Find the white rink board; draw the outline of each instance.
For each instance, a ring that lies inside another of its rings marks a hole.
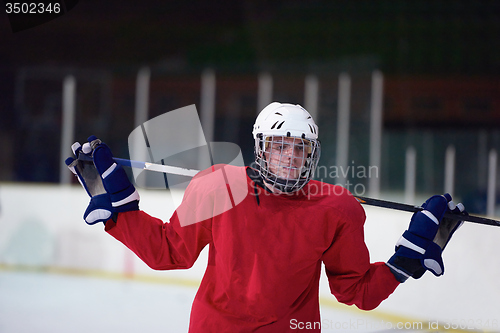
[[[124,273],[132,268],[135,275],[171,278],[171,281],[186,281],[187,286],[201,280],[207,260],[207,252],[205,249],[193,269],[174,271],[153,271],[134,256],[122,245],[104,232],[102,224],[87,226],[81,217],[88,203],[88,198],[80,186],[32,185],[0,184],[0,264],[9,267],[17,266],[66,268],[117,273]],[[425,329],[428,322],[438,321],[460,323],[463,328],[481,327],[485,331],[499,331],[500,313],[497,306],[500,293],[497,283],[500,270],[496,256],[500,251],[500,228],[466,223],[455,235],[444,254],[445,275],[437,279],[429,272],[418,280],[410,280],[398,287],[395,292],[375,310],[370,312],[359,311],[354,308],[335,304],[335,298],[329,294],[326,278],[321,282],[322,310],[322,319],[329,323],[348,323],[355,319],[360,323],[370,323],[366,329],[356,327],[355,332],[383,331],[377,324],[393,315],[423,322]],[[365,206],[367,217],[365,228],[366,240],[373,261],[385,261],[393,254],[394,244],[408,225],[411,214],[380,208]],[[141,209],[165,221],[169,218],[174,208],[167,191],[155,191],[141,190]],[[192,287],[185,297],[192,297],[196,288]],[[169,320],[167,312],[162,320]]]

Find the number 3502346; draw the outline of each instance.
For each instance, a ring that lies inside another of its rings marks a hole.
[[[5,9],[7,14],[42,14],[46,13],[53,14],[57,14],[61,12],[61,7],[60,3],[56,2],[52,3],[34,2],[11,3],[7,2]]]

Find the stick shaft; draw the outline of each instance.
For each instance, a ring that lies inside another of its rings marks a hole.
[[[114,158],[117,164],[124,166],[158,172],[162,172],[167,173],[192,177],[196,175],[199,171],[199,170],[176,167],[145,162],[116,158]],[[356,196],[356,198],[361,204],[397,210],[409,212],[417,212],[423,210],[423,207],[406,204],[365,197]],[[455,220],[461,220],[480,224],[500,227],[500,221],[495,220],[473,215],[457,214],[448,212],[443,216]]]
[[[398,210],[410,212],[417,212],[423,210],[423,207],[405,204],[382,200],[363,197],[355,197],[361,204],[375,206],[385,208]],[[444,217],[449,218],[455,220],[461,220],[481,224],[495,226],[500,226],[500,221],[495,220],[473,215],[463,215],[446,212]]]
[[[115,162],[120,165],[125,166],[152,171],[179,175],[193,177],[199,172],[199,170],[184,168],[152,163],[124,159],[118,158],[114,158]]]

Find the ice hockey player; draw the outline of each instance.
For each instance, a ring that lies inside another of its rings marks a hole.
[[[209,246],[208,266],[192,306],[189,332],[279,332],[294,331],[299,323],[314,323],[309,332],[320,332],[319,283],[321,268],[324,264],[331,292],[338,301],[366,310],[374,309],[409,277],[418,278],[429,269],[436,276],[442,275],[444,270],[441,254],[449,239],[460,223],[442,218],[446,211],[461,212],[464,205],[455,205],[448,194],[431,196],[423,205],[426,210],[413,214],[408,228],[397,243],[395,253],[387,262],[370,263],[369,255],[364,239],[365,212],[353,195],[343,188],[312,179],[320,156],[320,143],[318,139],[318,127],[308,112],[302,106],[274,102],[263,109],[256,119],[253,129],[255,144],[255,168],[218,165],[201,172],[192,179],[184,194],[183,200],[168,222],[164,222],[139,209],[139,195],[122,168],[114,162],[110,148],[93,135],[82,148],[77,142],[73,147],[74,152],[92,157],[95,168],[86,166],[78,159],[68,158],[66,162],[92,198],[83,218],[89,224],[105,222],[105,231],[128,247],[148,265],[157,270],[186,269],[191,267],[204,247]]]

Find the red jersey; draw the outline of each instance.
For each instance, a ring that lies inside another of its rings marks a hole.
[[[209,244],[209,257],[207,269],[193,303],[189,332],[277,332],[294,331],[293,322],[320,322],[319,301],[319,282],[322,262],[324,264],[331,292],[340,302],[368,310],[375,308],[395,290],[399,283],[384,263],[370,263],[368,251],[364,241],[364,210],[354,197],[344,188],[312,180],[302,190],[289,194],[271,194],[259,185],[260,178],[256,177],[253,169],[233,166],[221,166],[211,168],[195,176],[187,188],[182,202],[167,224],[141,211],[119,213],[116,222],[107,221],[105,230],[128,247],[153,269],[183,269],[191,267],[204,247]]]

